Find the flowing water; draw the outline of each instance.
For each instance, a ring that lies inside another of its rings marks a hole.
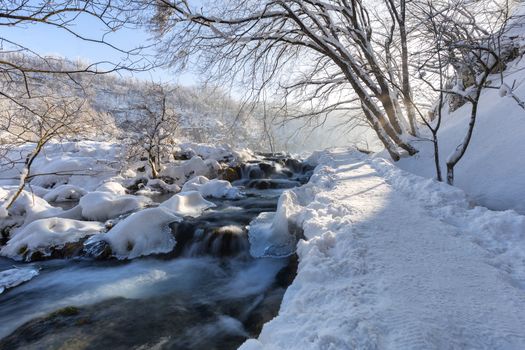
[[[248,255],[249,246],[245,226],[261,212],[275,210],[278,197],[284,188],[296,186],[307,181],[306,169],[296,162],[289,164],[284,161],[245,165],[242,170],[242,179],[233,183],[246,191],[246,197],[238,200],[213,200],[218,205],[197,218],[187,218],[175,226],[177,245],[172,253],[126,261],[89,259],[82,257],[21,264],[5,259],[0,259],[0,271],[16,266],[34,266],[40,268],[40,274],[30,281],[0,294],[0,349],[235,349],[248,337],[257,336],[263,324],[276,315],[285,290],[295,276],[295,257],[254,259]]]

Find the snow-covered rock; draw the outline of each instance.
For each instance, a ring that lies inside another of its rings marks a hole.
[[[159,206],[168,210],[176,215],[197,217],[205,210],[216,206],[215,204],[204,199],[200,193],[196,191],[188,191],[190,192],[185,192],[174,195],[169,199],[161,203]]]
[[[113,254],[120,259],[132,259],[137,257],[146,255],[170,252],[174,247],[176,242],[169,226],[170,223],[177,222],[182,219],[164,207],[150,208],[132,214],[128,217],[120,222],[108,232],[93,239],[102,239],[106,241],[110,244]]]
[[[107,181],[109,182],[105,182],[94,191],[103,192],[107,192],[112,193],[118,195],[125,195],[126,191],[125,187],[121,184],[117,182],[111,181]]]
[[[119,167],[119,159],[122,155],[122,147],[119,143],[88,141],[66,141],[60,142],[50,141],[34,161],[31,167],[31,173],[34,177],[30,181],[32,186],[50,188],[65,184],[75,185],[88,191],[93,191],[102,182],[116,175]],[[13,148],[6,157],[10,159],[24,159],[26,155],[34,149],[34,144],[27,144]],[[14,167],[0,164],[0,171],[5,178],[18,178],[22,172],[23,160]],[[7,182],[2,180],[1,185],[14,185],[16,181]]]
[[[200,156],[195,156],[188,160],[183,162],[178,165],[172,165],[167,167],[162,171],[162,175],[170,177],[174,179],[175,183],[179,185],[183,185],[187,181],[192,178],[200,175],[212,178],[217,176],[217,172],[220,168],[220,166],[216,160],[211,159],[203,160]]]
[[[61,185],[44,194],[46,195],[42,198],[48,202],[58,202],[79,200],[81,197],[87,193],[84,189],[74,185]]]
[[[227,145],[220,145],[222,146],[198,143],[193,143],[183,143],[179,145],[180,152],[187,156],[193,157],[198,156],[204,159],[212,159],[221,162],[226,162],[240,163],[254,158],[254,154],[248,149],[234,149]]]
[[[1,189],[0,187],[0,207],[4,207],[4,210],[9,213],[9,219],[2,222],[0,222],[0,227],[5,227],[5,225],[13,225],[20,226],[42,218],[60,215],[62,209],[51,206],[47,201],[30,192],[23,190],[11,207],[7,210],[5,210],[5,206],[7,205],[7,201],[13,196],[17,189],[12,186],[9,190]]]
[[[171,193],[169,192],[175,193],[180,191],[181,187],[176,184],[169,184],[164,181],[160,179],[148,179],[147,186],[149,188],[159,188],[165,192]]]
[[[67,243],[76,242],[86,236],[95,234],[101,232],[104,228],[103,224],[96,222],[87,222],[61,218],[46,218],[37,220],[22,228],[14,232],[12,236],[5,246],[0,249],[0,255],[21,261],[27,255],[37,251],[43,254],[44,256],[50,253],[51,248],[60,247]]]
[[[82,216],[89,220],[94,220],[103,221],[117,217],[122,214],[128,213],[142,208],[151,202],[151,199],[143,196],[125,195],[120,195],[109,192],[100,192],[90,192],[81,198],[79,204],[82,209]]]
[[[238,188],[232,186],[229,181],[214,179],[210,180],[204,176],[198,176],[186,182],[182,188],[181,192],[196,191],[200,192],[203,197],[221,198],[234,199],[244,197]]]

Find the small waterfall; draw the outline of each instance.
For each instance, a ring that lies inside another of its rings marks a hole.
[[[239,226],[230,225],[228,226],[224,226],[217,229],[207,230],[200,229],[196,231],[192,240],[187,245],[182,254],[184,256],[193,257],[209,255],[219,257],[234,256],[248,254],[249,250],[249,244],[246,230]]]
[[[249,244],[247,232],[245,228],[238,225],[226,225],[218,227],[209,223],[196,220],[180,223],[176,228],[176,237],[177,243],[174,255],[188,257],[212,256],[215,257],[229,257],[245,255],[249,255]]]

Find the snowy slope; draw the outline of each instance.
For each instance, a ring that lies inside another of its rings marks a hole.
[[[490,77],[493,89],[485,89],[481,96],[477,119],[471,142],[464,157],[458,164],[455,171],[455,185],[466,191],[476,203],[497,210],[513,209],[520,213],[525,214],[525,125],[525,110],[509,95],[501,97],[498,88],[502,85],[501,76],[497,74]],[[468,128],[471,106],[467,104],[452,113],[444,113],[442,126],[438,133],[443,174],[446,174],[445,160],[461,142]],[[425,177],[435,177],[432,143],[423,141],[418,143],[419,154],[414,157],[400,160],[398,164],[401,168]],[[522,56],[508,63],[503,75],[503,84],[514,88],[513,93],[519,100],[525,101],[525,60]],[[525,50],[525,6],[521,5],[516,14],[516,18],[506,36],[511,38],[522,54]],[[425,130],[421,130],[426,137]]]
[[[352,151],[335,150],[318,155],[319,164],[309,184],[294,191],[297,199],[293,206],[302,206],[302,211],[292,219],[304,228],[306,240],[299,243],[298,252],[300,262],[297,277],[286,292],[278,317],[265,325],[258,340],[249,340],[240,348],[244,350],[270,349],[525,349],[525,218],[513,212],[492,212],[484,208],[470,208],[463,192],[455,188],[406,173],[381,160],[371,160]]]

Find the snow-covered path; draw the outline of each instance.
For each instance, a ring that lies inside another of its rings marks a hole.
[[[248,340],[241,349],[518,349],[525,349],[525,286],[523,277],[525,218],[512,212],[493,213],[481,208],[470,208],[461,192],[453,188],[401,172],[378,160],[370,160],[355,153],[340,150],[324,154],[309,186],[297,191],[298,201],[302,207],[297,215],[304,228],[307,241],[299,244],[300,265],[298,275],[286,294],[278,316],[265,326],[258,340]],[[500,234],[499,240],[490,234]]]

